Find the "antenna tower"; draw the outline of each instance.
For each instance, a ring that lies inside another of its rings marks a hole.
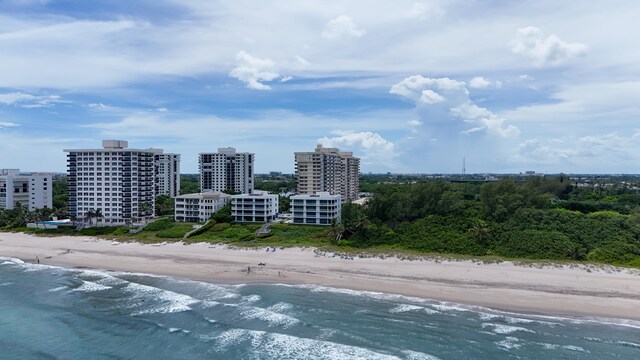
[[[462,174],[465,175],[466,175],[466,157],[463,157],[463,161]]]

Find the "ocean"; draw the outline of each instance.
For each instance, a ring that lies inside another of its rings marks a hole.
[[[478,307],[393,295],[314,286],[296,286],[277,284],[220,285],[141,274],[74,269],[29,264],[13,258],[0,258],[0,359],[494,359],[640,359],[640,322],[542,316],[508,313]]]

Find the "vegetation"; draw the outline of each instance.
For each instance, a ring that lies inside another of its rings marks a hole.
[[[222,242],[250,246],[268,245],[273,246],[335,246],[347,250],[352,248],[370,251],[389,251],[449,254],[460,256],[570,261],[584,261],[640,268],[640,187],[637,178],[610,179],[592,178],[575,179],[562,175],[555,177],[514,177],[496,181],[486,181],[479,179],[452,179],[448,182],[416,176],[400,176],[364,176],[363,190],[374,193],[365,207],[350,203],[343,204],[342,221],[333,223],[330,227],[274,224],[269,234],[259,238],[254,234],[261,224],[232,224],[229,206],[214,214],[209,222],[189,235],[187,242]],[[28,210],[19,205],[10,210],[0,210],[0,229],[41,234],[74,234],[129,239],[145,242],[156,242],[183,238],[195,224],[176,223],[170,218],[154,221],[137,234],[131,235],[128,227],[89,227],[76,232],[74,228],[61,228],[56,230],[26,229],[26,223],[47,220],[64,213],[65,205],[58,204],[55,209]],[[54,182],[55,196],[66,196],[66,188],[60,180]],[[84,220],[95,224],[102,215],[97,208]],[[167,211],[169,202],[161,198],[157,202]]]
[[[341,222],[331,227],[336,236],[335,244],[361,248],[381,246],[426,252],[446,253],[479,256],[497,256],[517,258],[589,261],[628,266],[640,266],[640,197],[634,189],[615,188],[605,191],[595,191],[575,186],[565,175],[554,178],[531,177],[519,182],[509,179],[481,184],[473,183],[418,182],[410,184],[370,184],[369,188],[375,193],[365,208],[348,203],[343,206]]]
[[[181,195],[185,194],[198,193],[200,192],[199,174],[180,174],[180,193]]]

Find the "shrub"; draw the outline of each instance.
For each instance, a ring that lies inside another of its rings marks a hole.
[[[175,222],[171,219],[165,218],[167,219],[161,219],[153,222],[147,225],[143,230],[146,231],[159,231],[168,229],[172,228],[175,224]]]
[[[172,228],[163,230],[156,233],[157,238],[181,238],[188,232],[192,229],[192,227],[187,225],[180,225],[182,226],[177,226]]]

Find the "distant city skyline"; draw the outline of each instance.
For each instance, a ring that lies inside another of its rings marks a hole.
[[[23,171],[65,172],[66,158],[63,148],[91,148],[104,139],[127,139],[134,148],[158,148],[181,155],[181,173],[198,174],[198,154],[229,146],[255,154],[255,173],[278,171],[294,174],[294,152],[311,149],[320,144],[351,152],[360,159],[362,173],[462,173],[462,160],[466,157],[466,173],[518,173],[530,170],[546,173],[640,173],[640,106],[640,53],[631,34],[636,33],[640,3],[633,1],[485,1],[437,0],[363,1],[232,1],[185,0],[131,1],[6,0],[0,6],[0,168],[19,168]]]

